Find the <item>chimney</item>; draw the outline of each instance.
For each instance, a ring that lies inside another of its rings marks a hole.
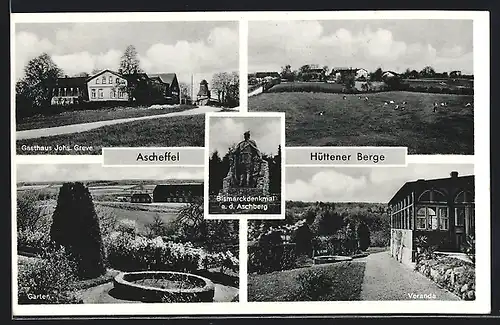
[[[450,174],[451,178],[457,178],[458,176],[458,172],[456,171],[452,171]]]

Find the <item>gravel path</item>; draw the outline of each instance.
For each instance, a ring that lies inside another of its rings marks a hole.
[[[141,303],[140,301],[124,300],[114,297],[109,293],[113,288],[113,282],[110,282],[88,289],[82,292],[82,298],[84,303],[89,304],[97,303],[101,304],[112,303]],[[233,287],[221,285],[222,284],[214,284],[215,287],[214,302],[231,302],[232,299],[238,295],[238,289]]]
[[[139,117],[117,119],[86,123],[67,125],[55,127],[26,130],[16,132],[16,139],[19,140],[51,136],[65,134],[77,133],[87,131],[101,127],[111,125],[124,123],[141,120],[146,120],[178,116],[183,116],[203,114],[207,112],[213,112],[220,111],[222,108],[205,106],[201,106],[196,108],[179,112],[174,112],[165,114]]]
[[[456,300],[460,300],[457,296],[444,289],[439,288],[436,284],[421,274],[413,270],[409,267],[400,263],[391,257],[388,251],[372,254],[365,258],[366,264],[364,277],[361,294],[361,300]],[[417,296],[411,297],[412,293]]]

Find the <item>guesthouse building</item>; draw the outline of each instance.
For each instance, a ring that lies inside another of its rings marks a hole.
[[[52,94],[51,105],[70,105],[80,103],[88,100],[88,95],[86,83],[87,77],[67,77],[58,78],[55,83],[52,87]]]
[[[188,203],[192,202],[197,198],[203,197],[204,190],[203,187],[203,182],[186,182],[184,183],[172,183],[160,184],[156,186],[153,192],[153,202],[165,202],[184,203]]]
[[[474,189],[474,175],[458,176],[458,172],[452,171],[449,178],[431,179],[427,180],[421,179],[405,183],[388,202],[390,218],[391,235],[390,252],[395,259],[406,264],[411,264],[415,262],[417,237],[425,236],[428,245],[435,246],[439,251],[460,252],[469,236],[475,236]]]
[[[176,104],[180,103],[180,87],[176,73],[160,73],[158,74],[150,74],[149,78],[154,81],[156,85],[160,88],[160,92],[166,102],[172,104]]]
[[[152,199],[150,194],[146,193],[135,193],[131,195],[130,203],[152,203]]]
[[[128,101],[128,95],[127,91],[128,81],[124,76],[116,72],[106,69],[92,76],[87,79],[87,85],[89,97],[89,101],[93,102],[96,101]]]

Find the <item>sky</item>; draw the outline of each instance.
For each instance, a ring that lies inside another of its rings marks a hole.
[[[248,130],[250,131],[250,139],[256,141],[257,146],[261,152],[270,155],[277,155],[278,147],[281,143],[281,132],[283,132],[280,117],[216,117],[212,116],[209,120],[209,152],[213,153],[216,149],[222,157],[232,145],[244,140],[243,133]]]
[[[124,179],[151,180],[166,180],[170,179],[203,180],[203,167],[150,167],[146,168],[138,167],[103,167],[102,164],[17,164],[17,182],[29,182],[76,181],[99,180],[120,180]]]
[[[472,20],[430,20],[422,19],[400,20],[343,20],[321,21],[259,21],[249,22],[249,72],[266,71],[280,71],[282,66],[290,64],[294,70],[305,64],[317,64],[321,66],[363,68],[373,72],[377,67],[402,73],[407,68],[421,70],[429,64],[438,72],[460,70],[464,73],[473,74],[473,27]]]
[[[90,73],[95,69],[105,69],[118,70],[119,60],[127,45],[134,45],[138,51],[142,69],[147,73],[161,73],[176,72],[180,82],[191,83],[191,75],[194,75],[195,90],[198,91],[200,80],[205,79],[210,83],[213,73],[239,71],[239,31],[237,22],[197,22],[146,22],[80,23],[18,23],[15,27],[15,39],[16,81],[22,77],[24,67],[29,60],[44,52],[48,53],[59,67],[69,76],[82,72]]]
[[[286,200],[303,201],[344,202],[360,202],[387,203],[393,196],[406,182],[420,179],[449,178],[451,171],[457,171],[459,176],[474,175],[474,164],[410,164],[406,167],[377,167],[373,168],[313,167],[286,167],[285,192]]]

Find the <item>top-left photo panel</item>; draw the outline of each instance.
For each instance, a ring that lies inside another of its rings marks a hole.
[[[197,21],[67,22],[23,22],[13,23],[12,46],[13,105],[16,155],[100,155],[103,147],[204,147],[205,112],[239,111],[239,21]]]

